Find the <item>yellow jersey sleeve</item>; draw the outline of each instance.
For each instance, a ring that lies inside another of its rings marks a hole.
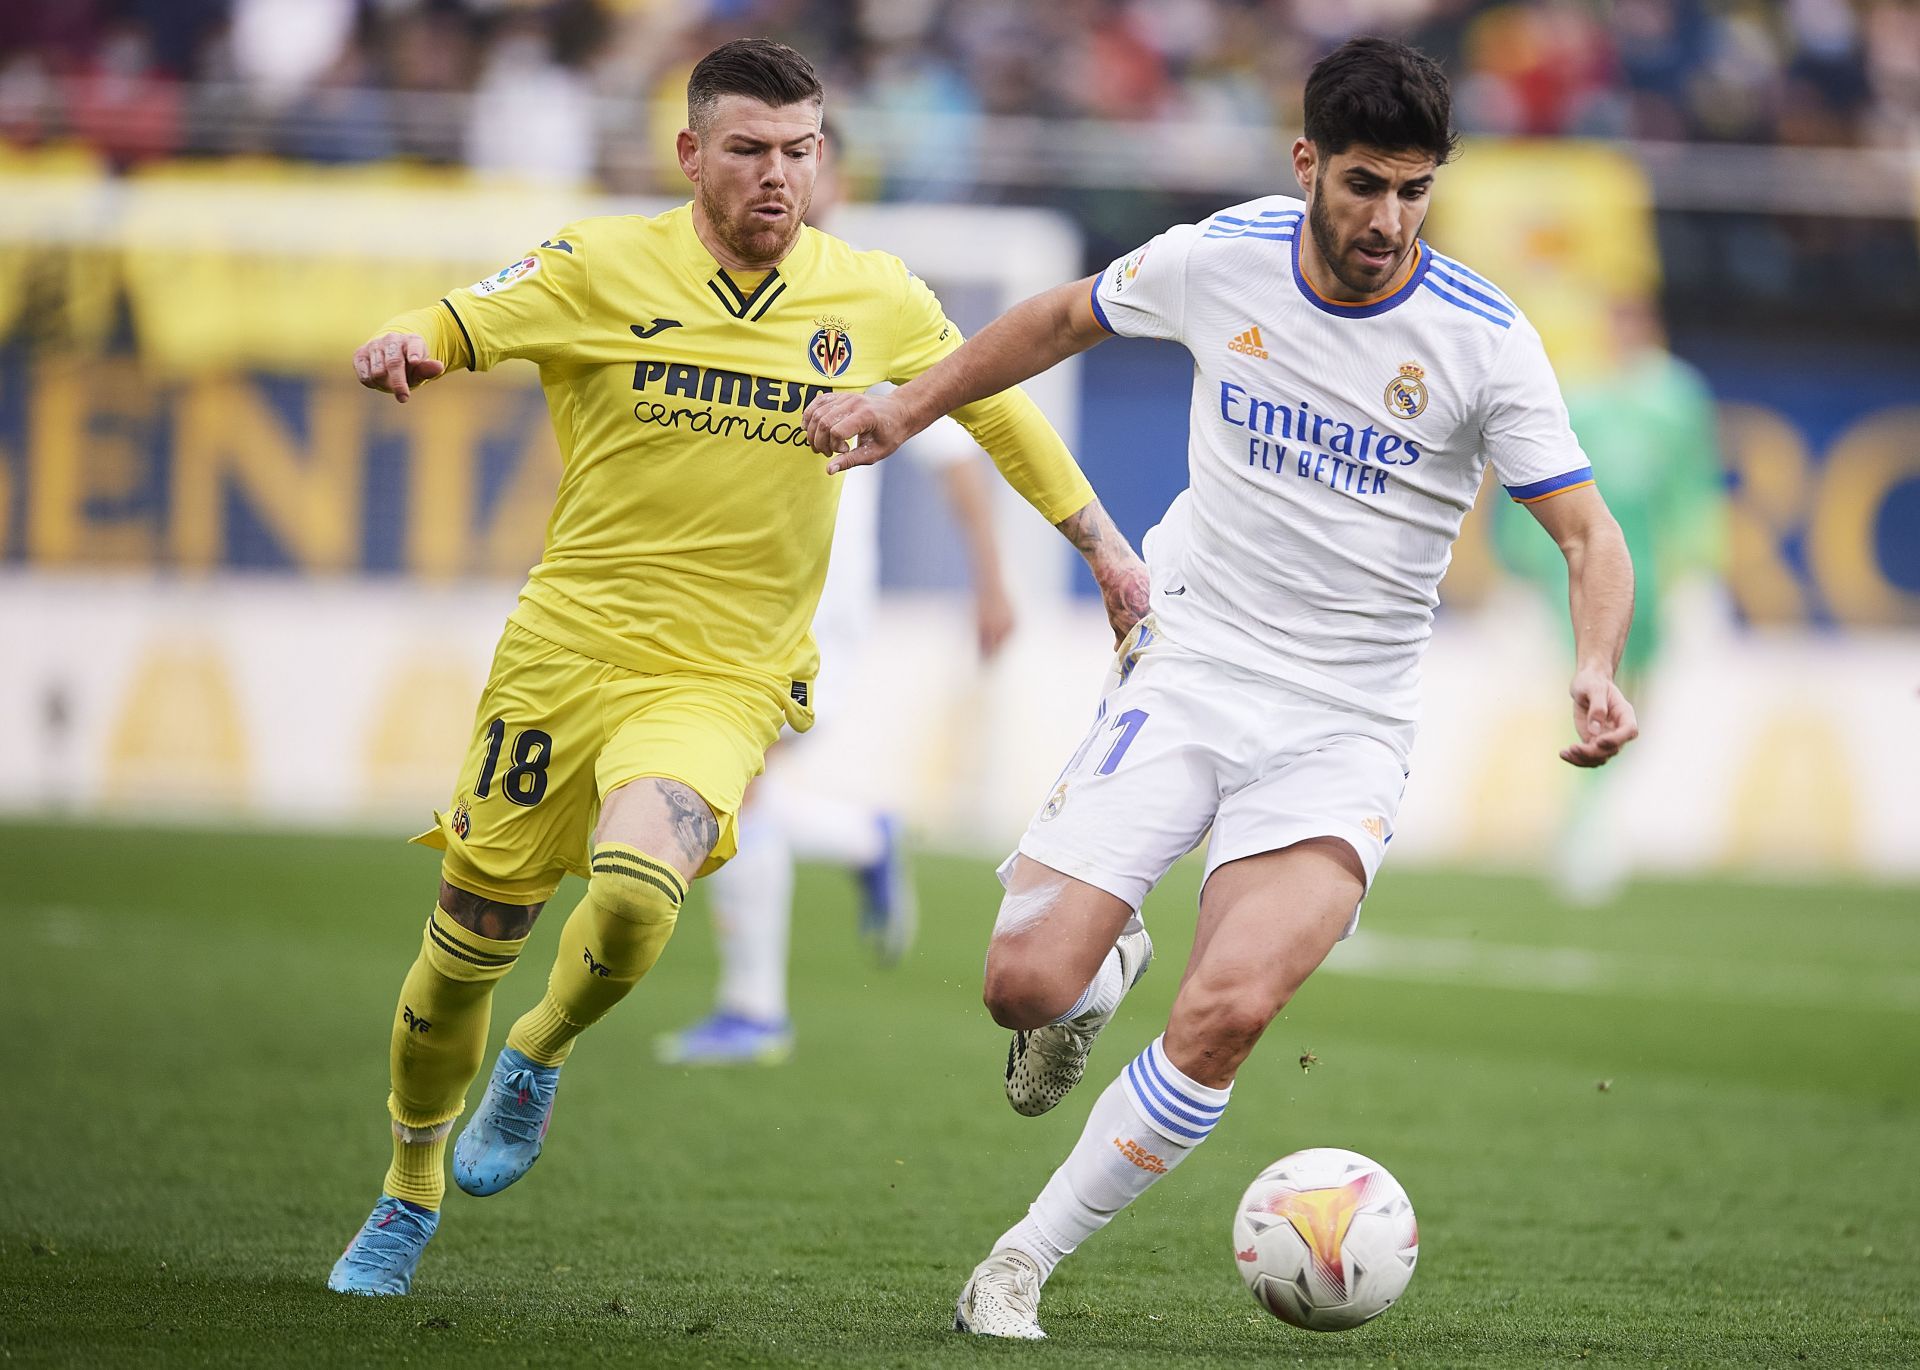
[[[957,409],[953,415],[990,457],[1007,482],[1048,520],[1056,525],[1093,501],[1095,493],[1064,443],[1035,404],[1017,387]],[[912,379],[961,346],[961,331],[949,321],[933,292],[917,277],[907,273],[891,378],[898,384]]]
[[[431,356],[442,362],[449,372],[457,368],[472,368],[471,353],[460,325],[450,306],[444,301],[399,315],[382,325],[372,337],[378,337],[388,333],[414,334],[424,338]],[[415,390],[431,381],[422,381],[414,385]]]
[[[544,363],[579,336],[590,305],[588,249],[583,225],[571,225],[486,279],[449,293],[444,302],[462,332],[475,370],[486,370],[505,360],[520,358]]]

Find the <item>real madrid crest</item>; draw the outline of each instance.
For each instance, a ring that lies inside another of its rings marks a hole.
[[[1385,403],[1390,412],[1397,418],[1410,420],[1419,416],[1427,406],[1429,393],[1424,381],[1424,368],[1417,363],[1409,362],[1400,366],[1398,375],[1387,384],[1385,391]]]
[[[809,360],[816,371],[829,379],[837,378],[846,372],[853,358],[853,344],[846,323],[836,317],[824,317],[815,320],[817,328],[810,341],[808,349]]]

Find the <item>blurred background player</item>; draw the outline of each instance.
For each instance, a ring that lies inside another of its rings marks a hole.
[[[1636,613],[1618,673],[1629,696],[1640,697],[1668,636],[1676,602],[1706,581],[1717,589],[1726,569],[1726,483],[1719,452],[1716,408],[1705,380],[1696,369],[1670,352],[1651,300],[1635,295],[1617,298],[1608,313],[1602,364],[1564,385],[1571,427],[1605,479],[1608,506],[1621,526],[1637,573]],[[1596,905],[1614,898],[1632,874],[1634,856],[1612,807],[1630,763],[1577,774],[1551,869],[1559,894],[1573,904]],[[1566,567],[1519,505],[1508,502],[1496,513],[1496,542],[1502,563],[1534,587],[1556,612],[1566,601]]]
[[[689,1028],[657,1038],[654,1053],[663,1063],[676,1065],[775,1064],[786,1059],[794,1045],[787,995],[795,861],[808,861],[849,870],[857,880],[861,931],[882,964],[898,963],[912,943],[918,914],[900,817],[818,789],[803,789],[781,772],[795,750],[831,747],[879,604],[882,466],[845,472],[827,577],[812,629],[823,658],[816,725],[807,734],[787,735],[768,755],[768,772],[751,785],[739,821],[739,852],[709,882],[719,966],[715,1010]],[[972,577],[977,650],[982,661],[992,661],[1014,628],[1015,612],[1004,585],[988,487],[978,447],[954,419],[944,417],[901,450],[937,477],[967,547]],[[824,153],[817,171],[810,223],[829,230],[848,185],[832,119],[823,121]]]

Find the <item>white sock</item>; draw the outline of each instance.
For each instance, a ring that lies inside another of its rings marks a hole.
[[[995,1242],[994,1249],[1013,1248],[1035,1261],[1044,1282],[1059,1262],[1187,1156],[1210,1133],[1223,1114],[1232,1089],[1214,1089],[1189,1079],[1166,1058],[1162,1038],[1156,1038],[1101,1094],[1076,1145],[1030,1207],[1027,1216]]]
[[[879,861],[885,852],[885,837],[877,810],[828,795],[792,790],[787,784],[763,777],[758,783],[763,792],[761,800],[784,831],[795,858],[850,868],[867,867]]]
[[[1093,978],[1072,1007],[1052,1021],[1056,1023],[1064,1022],[1086,1015],[1111,1015],[1116,1008],[1125,991],[1124,974],[1118,950],[1110,949]]]
[[[792,852],[778,819],[758,805],[739,819],[737,855],[711,877],[716,942],[721,965],[717,1002],[719,1009],[762,1022],[785,1022],[788,1015],[787,986],[789,940],[794,877]]]

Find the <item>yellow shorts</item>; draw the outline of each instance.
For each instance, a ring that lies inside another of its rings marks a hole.
[[[777,737],[784,717],[781,697],[750,682],[697,673],[643,674],[578,654],[510,622],[503,633],[477,715],[474,734],[450,809],[414,841],[444,851],[443,877],[456,887],[498,902],[527,905],[547,900],[566,871],[587,877],[591,838],[605,795],[636,778],[655,776],[681,781],[702,796],[719,822],[720,836],[700,875],[716,869],[736,851],[735,821],[747,784],[763,769],[765,752]]]

